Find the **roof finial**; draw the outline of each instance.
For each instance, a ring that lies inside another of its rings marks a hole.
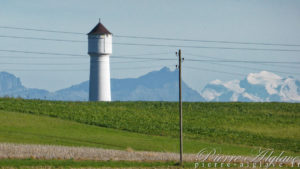
[[[99,18],[99,23],[101,23],[101,18]]]

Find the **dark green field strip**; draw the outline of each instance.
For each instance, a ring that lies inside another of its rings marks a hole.
[[[262,147],[295,152],[300,152],[300,104],[292,103],[183,103],[184,121],[184,133],[186,138],[195,139],[200,139],[221,144],[240,144],[250,146]],[[174,137],[178,137],[178,110],[177,103],[163,102],[113,102],[109,103],[105,102],[71,102],[49,101],[30,100],[14,99],[0,99],[0,110],[14,111],[33,114],[50,116],[74,121],[86,124],[118,129],[133,132],[154,135]]]
[[[10,143],[33,144],[60,145],[81,147],[79,146],[91,147],[95,147],[109,149],[125,150],[129,148],[135,151],[145,151],[168,152],[178,152],[178,139],[165,136],[155,136],[119,130],[100,127],[52,117],[35,115],[15,112],[9,112],[0,110],[0,142]],[[230,144],[217,144],[201,140],[189,139],[184,138],[184,149],[185,153],[197,153],[204,148],[217,148],[221,150],[223,154],[252,155],[253,147]]]
[[[205,162],[206,163],[199,162],[196,166],[195,163],[197,162],[184,162],[182,166],[179,165],[178,162],[168,161],[170,162],[150,162],[120,161],[92,161],[60,160],[47,160],[27,159],[0,159],[0,168],[5,167],[14,168],[39,167],[64,168],[84,168],[82,167],[105,168],[107,167],[112,168],[194,168],[197,166],[196,168],[212,168],[216,163],[211,163]],[[232,164],[228,167],[223,167],[227,165],[225,164],[217,163],[217,168],[230,168],[234,169],[243,168],[250,169],[248,168],[265,168],[265,166],[259,167],[258,164],[254,167],[253,164],[249,164],[251,167],[245,167],[247,164],[243,167],[239,167],[240,163],[236,163],[236,165]],[[284,166],[280,167],[278,166],[271,166],[267,167],[268,168],[294,168],[296,167]],[[205,167],[201,166],[204,165]]]
[[[186,131],[189,133],[195,134],[195,138],[205,138],[208,140],[213,140],[213,142],[218,143],[223,143],[221,142],[236,144],[244,144],[252,146],[256,146],[260,145],[262,147],[267,147],[271,148],[271,147],[277,150],[286,150],[287,144],[288,146],[290,151],[295,150],[294,152],[299,152],[300,148],[300,141],[295,139],[291,139],[281,138],[275,137],[265,136],[261,134],[255,134],[250,132],[240,131],[236,131],[228,129],[205,128],[204,128],[196,128],[192,129],[187,129],[192,131]],[[220,140],[217,138],[222,138],[222,141],[218,141]],[[199,135],[201,136],[203,137],[199,137]]]
[[[46,160],[26,159],[0,159],[0,167],[22,167],[26,166],[28,167],[37,166],[41,166],[62,167],[73,167],[77,168],[86,167],[116,167],[126,168],[133,167],[141,167],[145,168],[150,167],[168,167],[177,166],[179,165],[175,162],[144,162],[116,161],[85,161],[65,160]],[[192,167],[195,165],[192,163],[186,163],[185,166],[188,167]]]

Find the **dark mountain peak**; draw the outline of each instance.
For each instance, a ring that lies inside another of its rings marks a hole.
[[[164,67],[159,70],[154,71],[147,73],[149,74],[143,75],[146,76],[150,74],[163,74],[161,73],[165,74],[169,74],[173,72],[167,67]]]
[[[178,83],[178,77],[176,72],[174,71],[170,71],[170,69],[166,67],[163,68],[159,70],[150,72],[136,79],[133,80],[135,81],[130,81],[133,83],[131,87],[141,85],[150,88],[160,88],[166,84],[171,83],[175,84]]]
[[[16,76],[10,73],[3,71],[4,72],[0,72],[0,79],[2,76],[2,78],[6,77],[11,78],[16,78]]]
[[[160,72],[171,72],[171,70],[167,67],[163,67],[163,68],[158,71]]]
[[[18,78],[14,75],[7,72],[0,72],[0,92],[8,91],[12,90],[21,89],[25,88],[22,85],[22,84],[19,78]]]
[[[140,77],[140,79],[149,79],[147,80],[155,79],[162,82],[165,81],[174,81],[178,79],[177,75],[176,70],[172,71],[167,67],[163,67],[162,69],[155,71],[150,72]]]

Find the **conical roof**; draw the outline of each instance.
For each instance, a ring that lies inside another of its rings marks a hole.
[[[104,27],[105,26],[100,23],[100,22],[87,34],[90,35],[97,35],[112,34]]]

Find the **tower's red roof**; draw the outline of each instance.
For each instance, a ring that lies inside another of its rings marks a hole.
[[[100,22],[87,34],[90,35],[97,35],[112,34],[104,27],[105,26],[100,23]]]

